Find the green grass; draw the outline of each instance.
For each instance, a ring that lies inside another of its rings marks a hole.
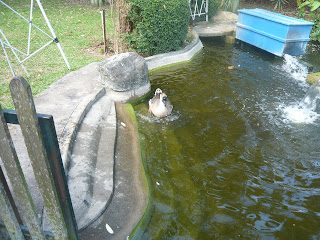
[[[103,55],[94,55],[85,50],[92,46],[96,46],[103,41],[101,17],[99,9],[90,5],[80,5],[78,1],[74,1],[70,5],[70,1],[48,0],[41,0],[42,4],[67,58],[71,67],[71,71],[78,69],[90,63],[103,60]],[[26,61],[24,64],[30,74],[29,78],[8,47],[7,51],[16,74],[25,77],[31,86],[32,91],[34,96],[47,88],[50,84],[59,79],[70,71],[67,67],[55,43],[51,43],[50,45]],[[22,51],[27,53],[28,23],[23,20],[0,3],[0,27],[12,45]],[[2,48],[0,46],[0,103],[3,108],[13,109],[9,85],[12,75]],[[30,0],[17,0],[13,1],[4,1],[28,20],[30,12]],[[46,36],[33,27],[32,33],[31,48],[31,53],[51,40]],[[33,11],[33,23],[50,35],[50,32],[35,1],[35,7]],[[113,28],[109,9],[106,9],[106,23],[107,35],[110,36]],[[20,59],[24,59],[23,55],[19,54]]]

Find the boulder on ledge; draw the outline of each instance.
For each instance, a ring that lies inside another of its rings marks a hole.
[[[226,11],[218,11],[216,15],[211,18],[212,22],[217,23],[237,23],[238,17],[238,15],[234,13]]]
[[[100,80],[104,85],[111,93],[114,101],[126,102],[135,100],[143,96],[149,92],[151,88],[149,77],[148,68],[145,59],[136,53],[132,52],[120,53],[122,54],[115,55],[105,60],[99,64],[98,69],[100,76]]]

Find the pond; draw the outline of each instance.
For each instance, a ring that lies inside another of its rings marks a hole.
[[[309,44],[308,51],[299,62],[294,58],[279,58],[249,46],[238,43],[234,45],[216,39],[204,43],[204,49],[191,62],[175,65],[151,72],[152,91],[160,87],[168,96],[174,108],[171,116],[163,119],[158,119],[148,114],[148,98],[134,106],[138,120],[144,163],[149,180],[151,195],[149,208],[134,236],[134,239],[290,239],[303,239],[320,238],[320,151],[319,147],[320,133],[320,116],[315,112],[302,119],[291,119],[292,112],[302,99],[310,87],[305,81],[307,69],[305,63],[312,64],[318,69],[319,46]]]

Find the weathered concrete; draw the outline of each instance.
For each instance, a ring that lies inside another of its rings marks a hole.
[[[150,70],[172,64],[179,63],[185,61],[191,60],[194,55],[200,51],[203,47],[203,45],[199,38],[197,33],[196,32],[192,32],[193,39],[191,43],[183,49],[178,51],[156,55],[145,58],[147,62],[148,68]]]
[[[230,12],[220,11],[217,15],[212,18],[213,22],[201,22],[197,24],[194,28],[194,30],[199,36],[200,37],[218,37],[234,35],[236,30],[237,15],[233,13]]]
[[[211,19],[212,22],[217,23],[232,23],[236,24],[238,20],[238,15],[234,13],[226,11],[218,11],[218,13],[214,16]]]
[[[117,142],[115,156],[115,170],[117,174],[115,176],[115,191],[112,200],[105,213],[94,223],[87,228],[80,232],[80,238],[84,240],[89,239],[126,239],[139,222],[145,211],[148,203],[148,187],[141,159],[139,136],[136,122],[133,110],[131,105],[120,104],[116,104],[117,118]],[[110,234],[106,229],[106,223],[112,228],[114,234]]]
[[[93,105],[83,121],[79,129],[75,140],[76,142],[73,149],[71,158],[70,169],[68,176],[68,182],[70,193],[79,230],[83,229],[97,219],[105,209],[113,192],[114,149],[116,134],[116,119],[115,110],[113,102],[107,94],[100,99],[97,103]]]

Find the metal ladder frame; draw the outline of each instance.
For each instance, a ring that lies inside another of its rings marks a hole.
[[[10,48],[13,53],[20,64],[29,77],[29,74],[23,63],[31,57],[46,47],[53,42],[57,44],[59,50],[69,70],[71,69],[68,61],[64,53],[56,35],[44,10],[40,1],[41,0],[36,0],[42,14],[51,33],[51,36],[38,27],[32,23],[34,2],[35,1],[31,0],[30,15],[29,20],[24,17],[8,5],[1,0],[0,3],[11,10],[12,12],[16,14],[21,18],[28,23],[29,27],[28,42],[27,51],[26,53],[12,46],[0,27],[0,44],[3,49],[13,76],[16,76],[14,70],[7,52],[6,47]],[[31,42],[31,38],[32,26],[47,36],[51,40],[38,49],[31,53],[30,54]],[[20,59],[17,53],[22,54],[25,58],[21,60]]]

